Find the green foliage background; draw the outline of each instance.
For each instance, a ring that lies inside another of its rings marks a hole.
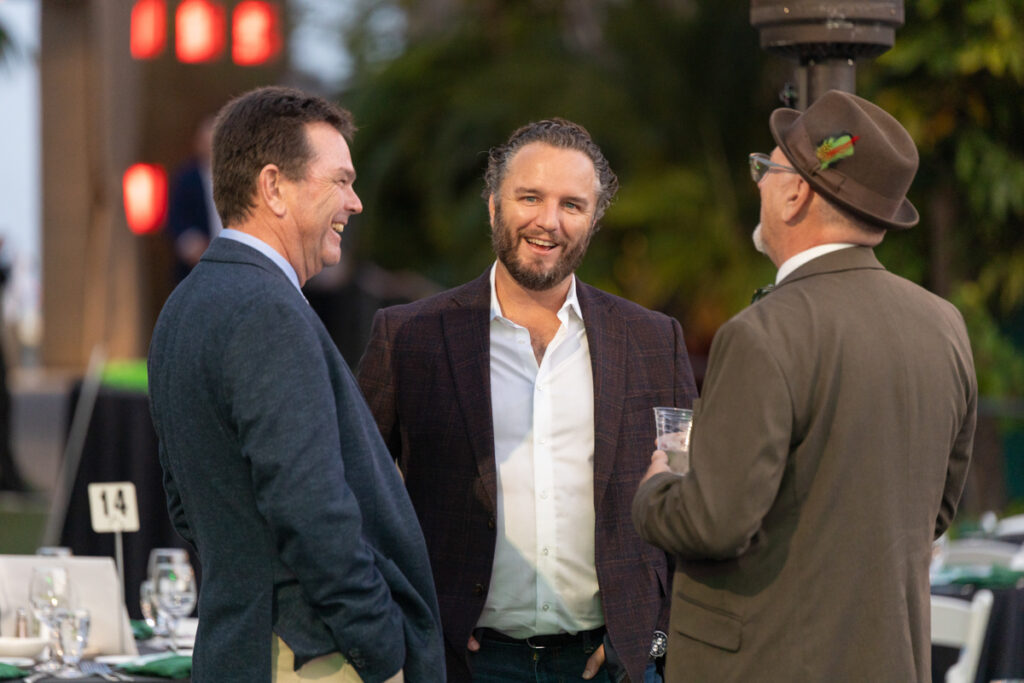
[[[586,257],[580,276],[596,285],[681,318],[695,351],[705,350],[717,326],[749,301],[750,291],[772,278],[774,268],[750,247],[749,233],[757,221],[757,195],[746,168],[746,153],[772,147],[765,119],[776,101],[773,79],[762,76],[772,65],[758,49],[756,33],[730,3],[703,2],[686,11],[649,2],[607,3],[603,10],[599,42],[584,45],[572,39],[570,19],[563,3],[469,4],[446,30],[411,41],[396,59],[362,62],[352,89],[343,96],[362,126],[353,152],[360,161],[358,188],[369,211],[358,220],[358,252],[389,268],[414,269],[449,287],[478,275],[492,260],[486,211],[480,194],[487,150],[525,122],[558,115],[580,122],[592,132],[621,178],[621,189]]]
[[[354,230],[357,254],[392,269],[412,269],[447,287],[477,276],[493,260],[481,190],[486,151],[526,121],[556,115],[582,122],[601,144],[621,179],[621,189],[580,271],[585,280],[681,319],[693,352],[705,353],[718,326],[748,303],[751,290],[773,278],[774,266],[753,250],[748,237],[758,218],[758,197],[745,165],[747,152],[772,150],[766,116],[780,103],[777,94],[791,75],[792,65],[761,50],[749,19],[749,3],[714,0],[592,0],[581,15],[579,2],[551,0],[453,2],[457,9],[442,26],[416,29],[417,2],[363,0],[347,41],[356,58],[355,78],[341,98],[362,124],[354,153],[359,162],[359,188],[367,209]],[[1024,112],[1024,0],[906,0],[906,25],[897,31],[896,46],[877,60],[858,65],[858,92],[892,112],[910,130],[921,152],[921,168],[910,195],[923,217],[915,231],[890,235],[878,251],[888,267],[956,301],[971,326],[983,394],[1015,397],[1024,396],[1024,360],[1005,323],[1024,307]],[[380,30],[382,16],[406,16],[404,28]]]

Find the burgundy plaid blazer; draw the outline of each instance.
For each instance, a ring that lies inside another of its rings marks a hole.
[[[398,462],[427,541],[442,616],[449,681],[470,681],[466,645],[487,597],[496,539],[496,473],[490,394],[489,343],[490,289],[488,271],[474,281],[419,302],[383,309],[376,314],[368,347],[359,367],[359,383],[388,446]],[[633,681],[642,681],[653,631],[667,628],[671,578],[665,553],[641,541],[631,521],[631,502],[649,462],[655,431],[652,408],[657,405],[690,406],[697,393],[679,322],[577,281],[577,292],[586,328],[593,368],[595,412],[594,501],[596,512],[596,567],[609,639]]]

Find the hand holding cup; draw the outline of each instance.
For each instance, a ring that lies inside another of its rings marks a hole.
[[[668,466],[674,472],[682,475],[689,471],[689,455],[690,437],[693,415],[692,410],[672,407],[659,407],[654,408],[657,433],[656,443],[657,449],[665,452],[668,457]]]

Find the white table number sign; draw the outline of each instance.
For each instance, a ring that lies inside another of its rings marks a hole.
[[[93,530],[98,533],[121,532],[135,532],[139,530],[139,519],[135,486],[133,482],[107,482],[88,484],[88,493],[90,504],[91,521]]]

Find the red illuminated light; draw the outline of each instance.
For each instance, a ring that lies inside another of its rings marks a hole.
[[[278,55],[281,49],[281,42],[277,8],[274,3],[258,0],[245,0],[236,6],[232,19],[232,58],[235,64],[243,66],[251,66],[265,63]]]
[[[130,31],[130,46],[131,56],[136,59],[150,59],[158,56],[164,49],[166,42],[166,0],[137,0],[132,9]]]
[[[166,172],[161,165],[138,163],[130,167],[123,176],[123,192],[125,211],[129,229],[134,233],[140,235],[155,232],[162,227],[166,214],[168,198],[168,184]]]
[[[200,63],[212,61],[220,57],[224,50],[226,39],[225,9],[221,4],[212,0],[184,0],[178,7],[175,19],[176,51],[178,60],[185,63]]]

